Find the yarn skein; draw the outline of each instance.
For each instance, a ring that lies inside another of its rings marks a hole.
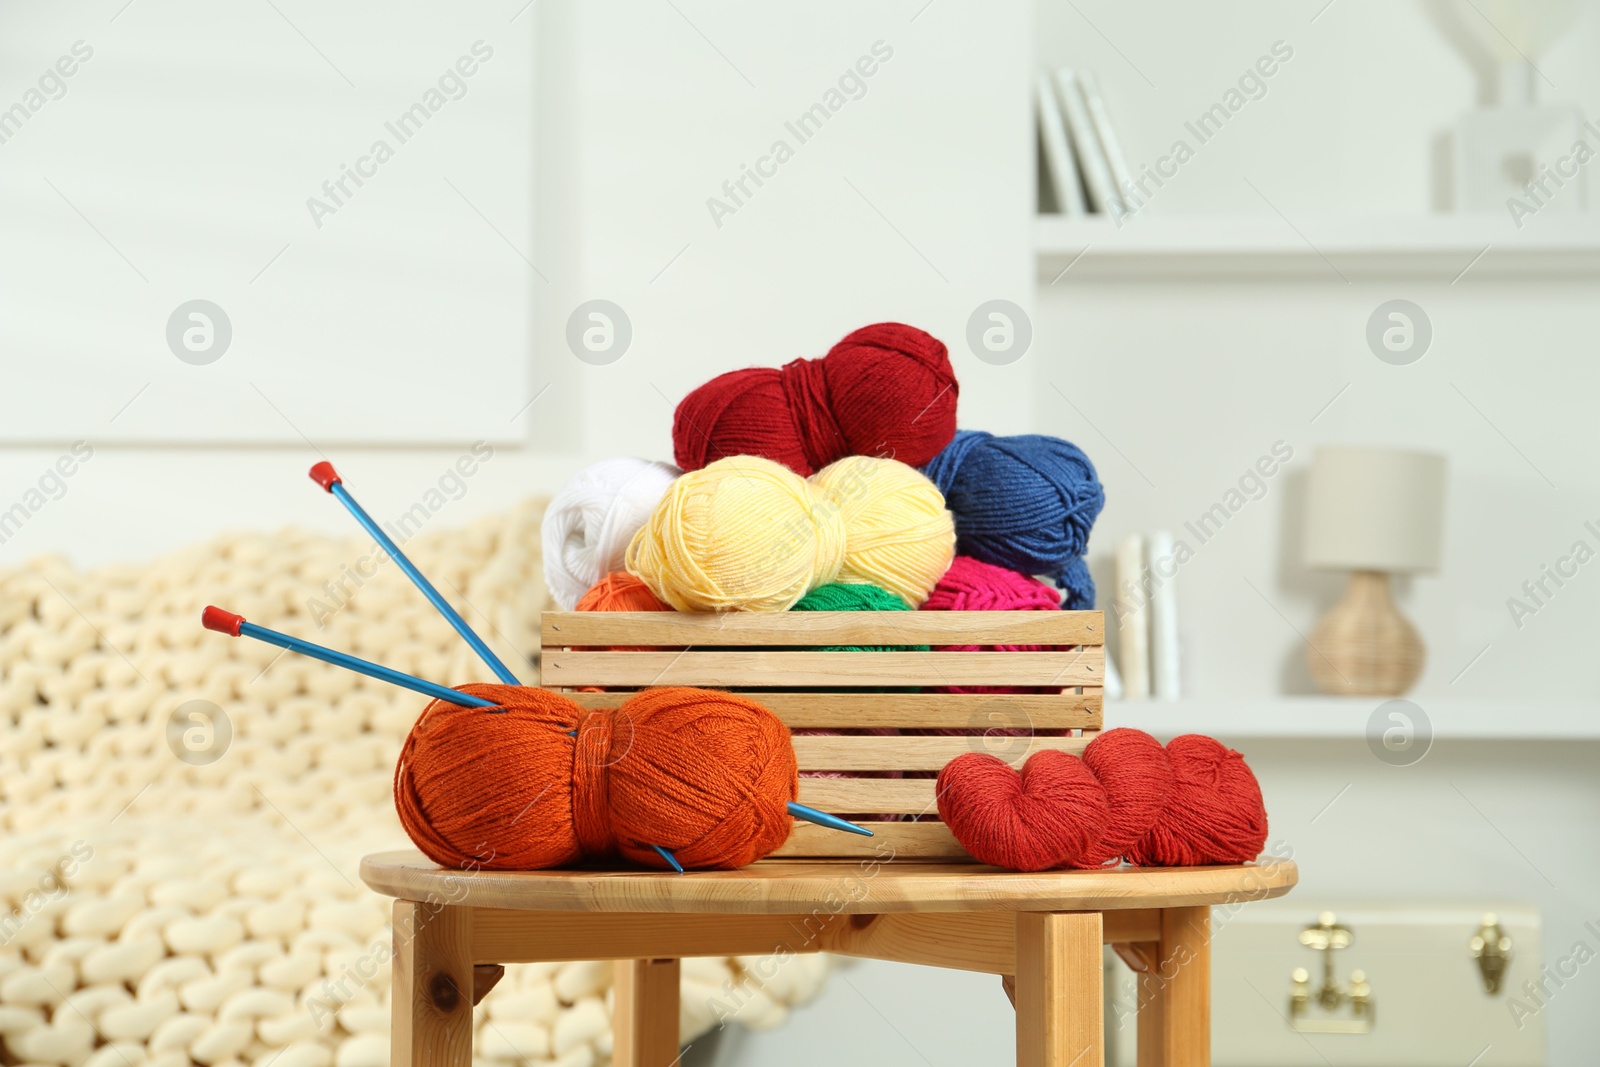
[[[1104,493],[1092,463],[1078,447],[1062,439],[1040,435],[1000,437],[981,431],[958,431],[948,446],[921,469],[938,486],[955,518],[959,553],[1020,573],[1050,575],[1063,590],[1063,608],[1075,610],[1094,606],[1094,584],[1083,558],[1092,526],[1104,506]]]
[[[938,810],[954,836],[978,860],[1018,870],[1097,867],[1121,858],[1140,866],[1182,866],[1243,863],[1255,859],[1265,845],[1268,823],[1259,785],[1241,755],[1209,737],[1185,734],[1163,747],[1147,734],[1124,728],[1103,733],[1086,748],[1083,759],[1046,749],[1030,756],[1020,775],[995,756],[969,752],[949,762],[938,776]]]
[[[1172,797],[1163,815],[1127,853],[1129,863],[1150,866],[1186,866],[1213,863],[1240,863],[1254,859],[1266,842],[1268,823],[1259,784],[1241,754],[1204,735],[1184,735],[1171,740],[1165,748],[1173,773]]]
[[[810,480],[843,517],[848,547],[838,574],[839,581],[867,583],[879,586],[910,604],[920,604],[950,567],[955,551],[954,521],[938,489],[916,469],[899,462],[856,455],[840,459],[813,475]]]
[[[1077,864],[1083,867],[1099,867],[1129,853],[1152,829],[1171,802],[1176,783],[1169,752],[1152,736],[1142,731],[1129,729],[1116,729],[1099,734],[1085,749],[1081,761],[1105,790],[1109,811],[1098,841],[1084,852]]]
[[[643,580],[659,598],[680,611],[787,610],[813,587],[835,580],[843,563],[845,532],[839,509],[825,507],[817,488],[778,463],[755,456],[737,456],[721,460],[676,480],[629,545],[626,557],[627,570]]]
[[[937,489],[925,477],[895,460],[851,457],[808,481],[774,461],[752,456],[722,459],[676,480],[628,547],[627,568],[665,602],[681,611],[786,611],[817,586],[840,580],[878,584],[913,605],[923,602],[954,554],[954,526]]]
[[[1106,794],[1083,762],[1070,754],[1048,749],[1036,753],[1027,760],[1020,773],[995,756],[973,752],[957,757],[940,772],[936,786],[939,813],[963,847],[981,862],[1020,871],[1041,871],[1061,866],[1064,857],[1085,854],[1098,838],[1097,828],[1110,814]]]
[[[665,867],[653,844],[671,850],[685,867],[726,869],[750,863],[780,847],[793,827],[786,805],[797,796],[797,769],[788,731],[776,716],[749,698],[725,692],[673,687],[636,692],[616,709],[586,710],[561,694],[537,688],[470,684],[461,690],[497,701],[495,708],[469,708],[443,701],[430,702],[409,734],[396,767],[394,791],[400,822],[418,848],[442,867],[461,869],[544,869],[588,858],[622,857],[647,866]]]
[[[750,368],[724,373],[691,392],[676,408],[673,429],[674,454],[679,465],[692,472],[727,456],[752,455],[772,459],[805,477],[847,455],[891,456],[916,467],[928,461],[949,443],[955,431],[958,387],[945,345],[921,329],[897,323],[878,323],[853,331],[819,360],[797,359],[780,368]]]
[[[594,584],[577,602],[573,610],[579,611],[618,612],[668,611],[675,610],[656,596],[642,580],[625,571],[617,571],[607,575]]]
[[[580,471],[554,496],[546,510],[542,528],[543,560],[546,582],[553,599],[562,610],[572,611],[578,600],[606,574],[621,569],[629,542],[681,471],[665,463],[627,457],[604,460]]]

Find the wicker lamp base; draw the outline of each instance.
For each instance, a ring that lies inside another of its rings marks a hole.
[[[1332,695],[1402,695],[1415,684],[1425,664],[1425,648],[1417,630],[1399,611],[1391,596],[1387,573],[1356,570],[1343,597],[1322,618],[1313,633],[1307,655],[1309,669],[1317,688]]]

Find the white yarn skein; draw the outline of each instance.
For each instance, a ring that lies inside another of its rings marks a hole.
[[[563,610],[571,611],[582,596],[605,575],[623,568],[626,549],[636,531],[642,527],[681,470],[669,464],[630,457],[604,460],[580,471],[554,496],[546,511],[542,526],[543,560],[547,585],[555,603]]]

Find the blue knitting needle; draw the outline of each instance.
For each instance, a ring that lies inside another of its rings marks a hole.
[[[494,701],[447,687],[344,653],[248,622],[242,616],[208,605],[201,614],[204,628],[234,636],[246,636],[430,696],[461,706],[492,708],[499,706]]]
[[[353,498],[343,486],[342,480],[330,462],[324,461],[316,464],[309,470],[309,476],[343,504],[350,513],[394,560],[407,576],[503,683],[520,686],[520,681],[411,562],[389,536]]]
[[[795,818],[805,820],[826,828],[868,836],[875,836],[872,831],[831,814],[792,801],[787,804],[788,813]]]
[[[248,622],[242,616],[208,605],[201,614],[204,628],[234,636],[246,636],[430,696],[461,706],[492,708],[498,706],[494,701],[435,683],[277,631]],[[789,801],[788,810],[791,815],[833,829],[873,836],[871,831],[819,810]],[[657,846],[651,846],[676,870],[682,873],[683,868],[669,851]]]
[[[462,692],[276,631],[247,622],[243,617],[208,605],[202,613],[202,623],[208,629],[235,636],[246,636],[384,681],[462,706],[493,708],[498,706],[491,700]],[[672,853],[658,846],[652,846],[659,855],[680,874],[685,870]]]
[[[353,498],[343,486],[341,477],[330,462],[322,461],[310,467],[309,476],[343,504],[363,527],[371,534],[419,589],[504,683],[516,685],[521,683],[493,653],[482,640],[411,562],[387,534]],[[872,832],[824,812],[791,802],[787,807],[792,816],[829,828],[870,836]],[[675,869],[681,872],[682,868],[670,852],[657,846],[652,846]]]

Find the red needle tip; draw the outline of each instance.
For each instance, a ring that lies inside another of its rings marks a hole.
[[[310,478],[317,483],[326,491],[330,492],[333,485],[343,481],[331,463],[326,461],[321,461],[311,467],[309,473]]]
[[[206,606],[202,613],[202,624],[206,629],[223,633],[237,637],[241,632],[241,624],[245,621],[243,616],[226,611],[215,606]]]

